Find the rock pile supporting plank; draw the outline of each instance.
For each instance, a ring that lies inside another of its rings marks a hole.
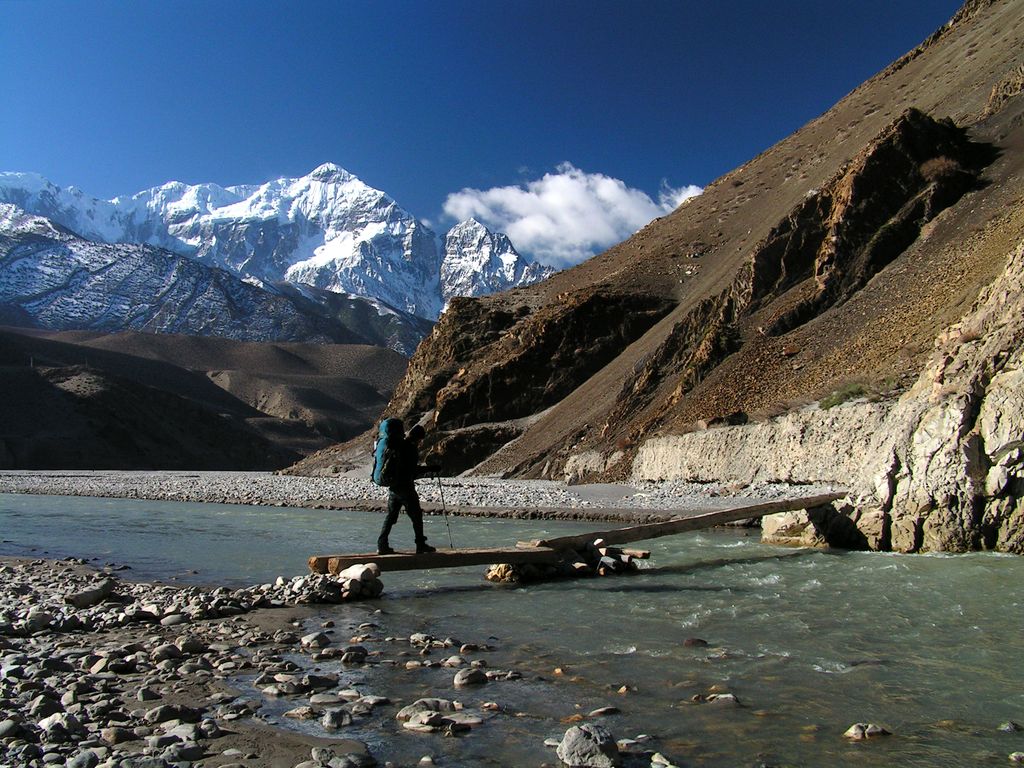
[[[545,547],[520,548],[441,549],[435,552],[422,554],[398,552],[387,555],[368,553],[345,555],[311,556],[307,562],[311,571],[322,574],[337,574],[354,565],[373,563],[383,571],[414,570],[448,568],[476,565],[487,565],[498,562],[531,563],[556,562],[559,558],[559,551]]]

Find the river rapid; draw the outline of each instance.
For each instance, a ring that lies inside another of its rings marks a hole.
[[[481,567],[424,572],[384,573],[385,595],[372,603],[323,607],[311,627],[330,619],[342,632],[366,620],[379,624],[381,635],[404,637],[416,632],[494,646],[485,657],[489,667],[518,670],[523,679],[490,683],[479,690],[454,691],[449,668],[406,670],[399,643],[384,652],[399,663],[344,671],[348,682],[406,703],[422,695],[499,703],[506,711],[459,739],[403,732],[390,711],[344,735],[368,741],[376,756],[407,764],[428,753],[444,765],[537,765],[558,762],[543,740],[564,734],[567,718],[614,706],[620,713],[594,718],[620,739],[649,735],[651,745],[681,766],[954,766],[1005,765],[1009,753],[1024,749],[1024,733],[999,730],[1008,721],[1024,722],[1024,632],[1024,558],[994,554],[906,555],[782,549],[761,544],[755,531],[721,530],[660,539],[642,545],[653,553],[644,570],[634,575],[512,587],[485,583]],[[122,578],[239,586],[302,574],[308,555],[372,550],[382,517],[372,513],[229,505],[0,494],[0,554],[52,558],[74,556],[130,566]],[[524,539],[596,530],[597,526],[568,522],[451,518],[451,534],[457,546],[500,546]],[[856,721],[880,724],[894,735],[853,744],[841,736]],[[316,723],[297,724],[279,716],[293,704],[267,702],[269,720],[323,735]],[[431,517],[426,530],[435,546],[449,543],[443,518]],[[398,549],[411,547],[411,526],[403,518],[391,539]],[[715,692],[733,693],[740,705],[692,701]]]

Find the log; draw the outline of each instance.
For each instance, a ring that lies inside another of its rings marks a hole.
[[[531,548],[548,548],[553,550],[576,549],[582,548],[597,539],[602,539],[605,545],[613,545],[645,540],[707,528],[746,519],[758,518],[775,513],[812,508],[824,505],[845,497],[847,493],[833,493],[794,499],[788,499],[704,513],[657,523],[653,523],[550,539],[518,542],[517,546],[527,551]]]
[[[397,552],[386,556],[373,553],[315,556],[309,557],[308,564],[311,572],[336,574],[355,564],[376,563],[382,571],[390,571],[449,568],[500,563],[553,563],[558,562],[561,552],[544,547],[533,547],[526,549],[518,548],[440,549],[435,552],[422,554]]]

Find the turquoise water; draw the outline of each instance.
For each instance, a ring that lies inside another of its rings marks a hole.
[[[525,716],[501,715],[457,740],[396,730],[391,709],[354,734],[369,741],[378,757],[406,763],[430,752],[449,765],[534,765],[557,762],[542,740],[565,732],[563,718],[613,704],[622,712],[600,721],[619,738],[653,735],[651,746],[686,766],[953,766],[1006,765],[1008,753],[1024,749],[1024,735],[998,732],[1005,720],[1024,722],[1024,558],[997,555],[917,556],[779,549],[739,531],[715,531],[651,541],[651,568],[632,576],[517,587],[492,586],[481,579],[482,568],[385,574],[385,598],[375,603],[324,609],[324,617],[337,620],[340,633],[368,618],[380,624],[382,635],[405,635],[417,631],[495,645],[488,665],[523,672],[523,681],[492,683],[476,692],[453,692],[450,670],[363,669],[345,673],[373,693],[409,700],[422,694],[462,699],[470,706],[492,699]],[[91,557],[132,566],[132,578],[243,585],[303,573],[308,554],[372,549],[381,516],[365,513],[55,497],[0,495],[0,554]],[[492,545],[589,529],[580,523],[451,519],[453,537],[459,546]],[[872,743],[847,743],[840,735],[858,720],[882,724],[895,735]],[[727,690],[743,703],[739,708],[689,702],[692,695]],[[448,540],[441,518],[429,518],[426,531],[436,545]],[[393,543],[409,546],[412,534],[403,518]],[[684,647],[684,639],[705,638],[709,647]],[[392,658],[398,646],[381,646]]]

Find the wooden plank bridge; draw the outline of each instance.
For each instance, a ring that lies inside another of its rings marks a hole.
[[[825,505],[844,497],[845,492],[787,499],[703,513],[652,523],[549,539],[518,542],[514,548],[439,549],[435,552],[422,554],[398,552],[387,555],[372,553],[328,555],[314,555],[307,561],[312,572],[336,574],[353,565],[374,562],[384,571],[433,569],[502,563],[556,563],[566,551],[582,548],[597,539],[603,539],[606,545],[616,545],[668,536],[783,512],[807,509]]]

